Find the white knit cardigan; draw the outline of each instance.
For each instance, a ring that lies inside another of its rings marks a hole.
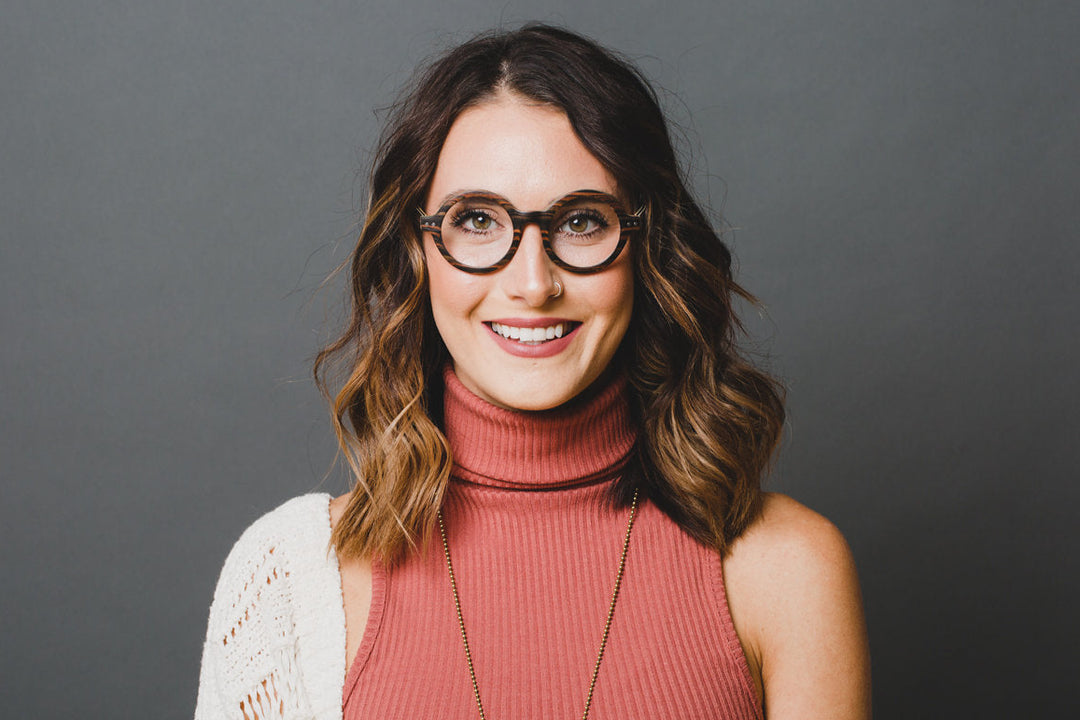
[[[195,715],[195,720],[341,720],[345,661],[345,623],[338,560],[330,545],[329,494],[311,494],[292,499],[253,523],[234,545],[225,562],[213,597],[204,647]]]

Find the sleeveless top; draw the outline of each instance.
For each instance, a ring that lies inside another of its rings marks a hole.
[[[455,461],[443,511],[464,622],[485,714],[491,720],[548,720],[581,717],[608,611],[630,510],[612,508],[605,497],[627,462],[636,435],[629,413],[626,379],[619,379],[589,396],[552,411],[525,413],[497,408],[474,396],[449,369],[445,374],[444,427]],[[759,720],[764,717],[727,605],[720,554],[697,543],[651,503],[642,499],[634,522],[623,580],[589,715],[593,720],[666,717]],[[343,690],[344,720],[396,718],[478,718],[441,540],[437,530],[429,545],[390,567],[374,563],[370,616]]]

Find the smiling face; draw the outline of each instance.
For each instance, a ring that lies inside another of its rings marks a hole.
[[[576,397],[599,377],[610,363],[630,323],[633,298],[633,274],[629,246],[608,266],[595,274],[577,274],[558,268],[545,253],[539,228],[534,223],[524,227],[519,248],[510,263],[492,274],[470,274],[453,267],[440,253],[430,233],[423,234],[433,320],[451,356],[457,376],[470,391],[495,405],[522,410],[548,410]],[[504,93],[461,113],[451,127],[441,151],[425,206],[426,214],[434,214],[448,199],[474,190],[499,195],[522,212],[544,210],[571,192],[594,189],[620,197],[616,180],[580,142],[562,110],[531,102],[516,95]]]

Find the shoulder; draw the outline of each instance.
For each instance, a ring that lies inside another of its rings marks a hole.
[[[857,599],[857,581],[851,552],[841,532],[826,518],[789,497],[778,493],[765,493],[759,516],[725,553],[724,572],[729,605],[752,664],[785,626],[797,624],[801,617],[839,601],[850,602]]]
[[[329,540],[328,494],[310,494],[291,499],[262,516],[245,529],[226,557],[215,591],[212,610],[231,606],[257,584],[257,580],[275,577],[275,571],[283,575],[291,574],[290,566],[327,552]],[[211,624],[215,619],[212,612]]]
[[[310,532],[321,530],[321,526],[328,524],[327,510],[330,499],[329,495],[324,493],[312,493],[288,500],[253,522],[240,536],[237,546],[281,533]]]
[[[329,537],[329,521],[328,508],[331,496],[324,494],[309,494],[292,498],[262,516],[247,527],[235,544],[231,554],[249,547],[260,546],[280,540],[294,541],[299,540],[315,540],[324,536]]]
[[[868,702],[869,672],[861,597],[854,559],[844,536],[829,520],[785,495],[766,493],[759,517],[731,547],[723,562],[729,605],[752,670],[758,670],[767,705],[774,711],[788,703],[803,710],[805,717],[817,717],[805,712],[816,703],[828,700],[834,712],[838,706],[857,708]],[[836,717],[862,717],[855,712]]]
[[[337,560],[330,543],[329,495],[321,494],[296,497],[259,518],[244,531],[228,555],[215,590],[209,617],[200,678],[199,707],[243,707],[243,702],[267,690],[268,677],[285,681],[289,692],[275,696],[272,702],[316,710],[317,717],[326,717],[340,701],[340,680],[344,675],[344,625]]]
[[[725,561],[728,572],[735,572],[756,583],[789,588],[791,584],[813,582],[835,574],[845,575],[854,571],[854,562],[847,542],[835,525],[821,515],[789,497],[778,493],[765,493],[760,514],[747,530],[733,544]]]

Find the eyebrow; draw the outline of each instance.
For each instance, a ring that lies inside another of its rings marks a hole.
[[[454,190],[448,193],[438,202],[436,209],[445,205],[452,199],[464,196],[481,194],[499,198],[508,203],[517,210],[521,211],[519,207],[501,194],[490,190],[479,188]],[[565,198],[576,193],[585,192],[594,192],[606,195],[622,203],[623,201],[617,193],[612,193],[606,190],[601,190],[583,187],[566,192],[548,201],[541,211],[546,211]]]
[[[451,191],[439,200],[438,207],[444,205],[452,199],[467,195],[474,195],[481,194],[494,196],[500,198],[508,202],[510,201],[500,194],[489,190],[478,188],[468,188]]]

